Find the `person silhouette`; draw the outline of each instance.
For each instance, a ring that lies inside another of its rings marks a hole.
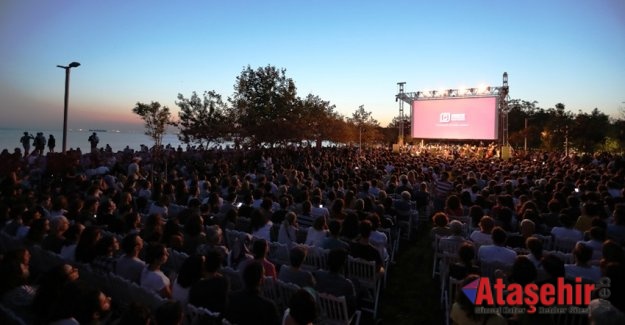
[[[97,132],[93,132],[93,133],[88,139],[88,140],[90,143],[91,147],[91,151],[94,152],[97,150],[97,146],[99,142],[99,139],[96,133]]]
[[[31,143],[30,140],[35,138],[27,132],[24,132],[24,134],[20,139],[20,141],[24,149],[24,157],[28,156],[30,152],[30,147]]]
[[[56,142],[56,141],[55,137],[51,134],[50,134],[48,139],[48,143],[47,143],[49,150],[50,153],[53,153],[55,148]]]

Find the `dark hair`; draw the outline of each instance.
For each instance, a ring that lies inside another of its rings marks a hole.
[[[301,289],[294,293],[289,302],[289,313],[292,318],[299,324],[307,324],[311,323],[315,321],[317,317],[317,305],[314,296],[305,289]]]
[[[560,277],[564,277],[565,275],[564,261],[556,255],[552,254],[548,254],[543,256],[541,260],[541,266],[550,277],[555,278]]]
[[[143,304],[133,301],[128,305],[118,321],[117,325],[135,325],[140,324],[144,325],[148,323],[151,317],[151,313],[149,308]]]
[[[433,215],[432,220],[435,226],[440,227],[446,227],[449,222],[448,216],[443,212],[438,212]]]
[[[512,266],[511,274],[511,278],[514,282],[519,284],[524,285],[528,284],[536,280],[537,276],[537,270],[533,262],[532,262],[525,256],[521,255],[516,257],[515,261]]]
[[[223,257],[217,250],[213,249],[209,249],[206,253],[205,258],[205,270],[210,273],[213,273],[219,270],[223,262]]]
[[[328,254],[327,266],[329,271],[333,273],[337,273],[342,270],[346,263],[348,254],[346,250],[342,248],[336,248],[331,250]]]
[[[252,255],[253,253],[255,259],[259,259],[264,258],[267,252],[268,246],[268,242],[264,239],[258,239],[254,241],[252,249]]]
[[[340,222],[334,219],[332,220],[331,220],[328,226],[329,232],[332,236],[339,236],[341,230],[341,226]]]
[[[79,262],[87,263],[91,263],[95,256],[95,247],[101,232],[100,228],[93,226],[89,226],[84,229],[78,241],[75,252],[75,260]]]
[[[294,246],[290,251],[289,257],[291,265],[294,267],[299,268],[305,260],[307,253],[306,249],[300,246]]]
[[[506,242],[507,236],[506,232],[500,227],[494,227],[491,234],[492,239],[494,244],[501,246],[502,245]]]
[[[542,257],[543,251],[543,241],[535,237],[530,237],[526,239],[525,244],[527,248],[535,258],[539,259]]]
[[[472,265],[472,261],[475,257],[475,248],[472,243],[465,242],[459,247],[458,252],[460,259],[465,266],[470,266]]]
[[[122,239],[121,246],[121,248],[123,252],[129,255],[133,254],[136,246],[136,238],[140,236],[136,233],[132,233],[127,235]]]
[[[242,276],[245,287],[248,290],[254,291],[258,289],[261,283],[261,280],[264,275],[264,270],[263,266],[260,262],[256,261],[252,261],[246,265],[243,271]]]
[[[163,244],[157,243],[150,243],[147,248],[145,254],[145,259],[146,264],[151,264],[157,261],[162,258],[165,254],[165,247]]]
[[[189,288],[193,284],[201,279],[203,275],[204,265],[204,260],[202,255],[193,254],[185,259],[180,268],[178,275],[177,281],[180,286],[184,288]]]
[[[370,221],[368,220],[362,220],[359,225],[359,233],[362,238],[369,238],[370,235],[372,231],[372,225]]]
[[[578,262],[584,264],[588,262],[592,258],[593,250],[592,248],[583,243],[579,242],[574,246],[573,253],[573,254],[577,263]]]
[[[104,236],[97,241],[95,245],[95,252],[96,256],[107,256],[112,248],[114,244],[114,243],[117,239],[113,236]]]
[[[182,306],[179,301],[173,300],[169,300],[159,305],[154,314],[154,320],[157,325],[165,325],[178,324],[181,322],[183,315],[183,310]]]

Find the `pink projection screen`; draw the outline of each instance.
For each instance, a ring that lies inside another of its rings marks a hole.
[[[474,98],[458,98],[423,100],[417,100],[413,102],[412,113],[412,137],[419,139],[461,139],[494,140],[498,138],[498,130],[497,97],[476,97]]]

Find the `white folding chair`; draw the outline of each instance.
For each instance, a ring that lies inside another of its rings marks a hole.
[[[230,267],[225,267],[221,269],[221,273],[226,277],[227,277],[230,283],[231,291],[237,291],[243,289],[244,285],[241,277],[240,272]]]
[[[289,251],[289,247],[287,245],[276,242],[269,242],[269,248],[268,259],[272,262],[277,265],[290,265]]]
[[[367,290],[369,297],[362,299],[372,302],[372,308],[361,308],[373,314],[373,318],[376,319],[377,315],[381,285],[383,274],[379,273],[375,261],[367,261],[363,259],[349,256],[347,266],[347,273],[349,278],[357,281],[361,287]]]
[[[292,296],[299,290],[301,290],[299,286],[293,283],[287,283],[282,281],[278,279],[279,280],[275,280],[275,289],[279,298],[278,303],[278,307],[282,310],[287,309]]]
[[[350,325],[350,324],[359,325],[361,314],[361,310],[356,310],[353,315],[349,315],[346,299],[344,296],[338,297],[328,294],[320,293],[318,295],[319,299],[319,303],[322,311],[320,324],[337,325]]]
[[[219,313],[211,311],[205,308],[195,306],[191,304],[187,304],[183,321],[183,325],[205,325],[203,324],[211,325],[215,325],[222,324]]]

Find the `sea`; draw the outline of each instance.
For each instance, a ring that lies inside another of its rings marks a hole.
[[[136,150],[140,150],[142,144],[151,147],[154,143],[152,139],[144,134],[142,130],[132,131],[108,130],[95,130],[82,129],[78,130],[68,130],[67,135],[67,150],[80,148],[83,153],[90,151],[90,145],[88,139],[91,134],[95,131],[100,139],[98,147],[105,147],[108,143],[114,152],[122,150],[127,146],[132,149]],[[17,148],[23,150],[20,139],[25,131],[34,136],[39,132],[43,132],[47,140],[51,133],[56,139],[56,143],[55,152],[62,152],[62,130],[46,130],[28,129],[0,128],[0,151],[6,149],[11,153]],[[183,143],[178,139],[177,134],[171,133],[166,133],[163,138],[163,145],[170,145],[176,148],[181,144],[184,149],[187,145]],[[47,144],[44,152],[48,152]],[[31,139],[31,150],[33,148]]]

